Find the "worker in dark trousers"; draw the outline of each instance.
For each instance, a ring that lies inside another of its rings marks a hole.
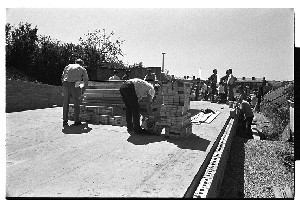
[[[140,114],[139,101],[144,97],[148,98],[147,99],[146,107],[148,113],[149,119],[154,119],[152,110],[151,105],[152,100],[155,95],[155,91],[153,85],[150,83],[141,79],[135,78],[134,79],[130,79],[125,82],[121,85],[120,89],[120,93],[121,95],[126,108],[126,113],[127,131],[131,133],[132,132],[140,134],[147,133],[144,129],[141,128],[140,123]]]
[[[82,80],[84,81],[83,93],[88,85],[88,75],[86,70],[83,66],[84,64],[83,60],[79,59],[77,59],[74,64],[70,64],[64,68],[64,70],[61,78],[62,82],[62,88],[64,97],[63,108],[63,126],[69,125],[68,124],[68,118],[69,108],[70,98],[72,95],[74,102],[74,124],[75,126],[80,125],[82,124],[80,120],[80,102],[81,90],[79,85]]]
[[[208,79],[210,81],[211,85],[211,102],[214,102],[215,95],[217,94],[217,70],[215,69],[214,68],[213,73]]]

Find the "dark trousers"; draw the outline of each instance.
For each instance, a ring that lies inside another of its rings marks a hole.
[[[213,83],[211,85],[212,92],[211,90],[211,101],[214,101],[214,97],[217,92],[216,85],[217,84]]]
[[[74,120],[75,122],[79,122],[80,121],[79,117],[80,111],[80,99],[81,91],[79,87],[75,87],[75,82],[68,82],[64,81],[62,85],[63,95],[64,93],[63,111],[63,121],[68,121],[69,106],[70,102],[71,95],[74,101]]]
[[[138,131],[141,130],[140,123],[140,112],[138,100],[135,90],[134,84],[129,82],[125,82],[125,83],[121,85],[120,89],[120,93],[121,95],[126,108],[126,115],[127,129],[130,130]]]
[[[255,116],[250,116],[252,117],[246,117],[244,123],[245,121],[246,132],[248,137],[249,136],[251,138],[252,138],[252,134],[253,135],[251,127],[252,121],[254,117]]]
[[[255,110],[258,112],[260,112],[261,96],[259,95],[258,94],[257,100],[256,107],[255,105]]]
[[[228,88],[228,101],[234,101],[234,97],[233,86],[229,85]]]

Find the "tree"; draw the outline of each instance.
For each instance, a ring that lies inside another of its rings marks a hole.
[[[31,77],[34,71],[31,68],[32,63],[35,52],[37,49],[37,43],[38,37],[37,33],[38,29],[36,27],[31,29],[31,24],[27,23],[19,23],[19,27],[16,28],[7,23],[6,26],[6,67],[13,67],[27,73]]]
[[[83,53],[77,53],[77,55],[82,55],[83,60],[86,61],[86,64],[89,69],[96,69],[102,67],[108,67],[113,68],[117,66],[124,66],[122,60],[119,58],[124,55],[121,49],[121,45],[123,44],[124,40],[118,39],[114,41],[112,39],[114,31],[107,35],[104,28],[103,32],[96,30],[85,35],[86,39],[81,38],[79,39],[82,49]]]
[[[27,80],[32,81],[36,80],[43,83],[54,85],[61,85],[61,75],[65,66],[70,63],[74,63],[75,59],[79,58],[83,59],[90,75],[95,75],[93,71],[100,67],[119,68],[125,66],[120,58],[123,54],[121,47],[124,41],[118,39],[114,41],[112,39],[114,33],[112,32],[107,36],[104,28],[103,32],[97,30],[92,33],[85,34],[86,39],[80,38],[79,40],[79,44],[67,43],[63,43],[48,36],[37,35],[38,28],[32,28],[30,23],[20,23],[17,28],[8,23],[5,27],[6,39],[6,68],[9,70],[16,70],[26,76]]]

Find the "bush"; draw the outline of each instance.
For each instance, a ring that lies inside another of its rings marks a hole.
[[[283,132],[285,128],[289,123],[289,104],[287,100],[293,98],[294,98],[294,85],[290,85],[292,86],[288,86],[288,87],[283,93],[286,97],[286,101],[285,101],[279,105],[275,103],[269,101],[263,100],[261,104],[261,112],[270,120],[272,127],[267,130],[267,132],[263,132],[266,134],[266,139],[271,140],[280,140],[281,135]]]

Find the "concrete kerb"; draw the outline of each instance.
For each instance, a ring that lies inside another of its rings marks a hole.
[[[210,151],[214,154],[210,158],[210,163],[205,169],[206,171],[201,179],[199,184],[193,195],[193,198],[211,198],[215,199],[218,198],[219,191],[222,184],[224,174],[226,166],[230,151],[232,140],[235,134],[238,120],[238,116],[239,112],[235,109],[236,113],[235,118],[229,117],[224,127],[225,128],[223,132],[218,140],[216,149]]]
[[[210,151],[207,155],[202,165],[197,173],[194,178],[186,192],[183,198],[193,198],[196,190],[199,186],[200,181],[202,180],[207,169],[213,156],[214,152],[215,152],[222,137],[231,119],[231,117],[229,116],[226,121],[224,125],[219,134],[217,139],[213,145]]]

